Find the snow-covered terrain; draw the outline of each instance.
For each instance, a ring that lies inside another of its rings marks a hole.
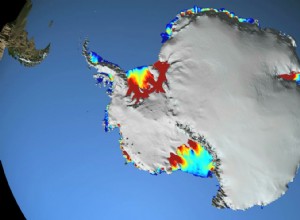
[[[294,179],[300,159],[300,118],[298,113],[300,108],[300,87],[293,82],[289,82],[279,79],[278,75],[300,70],[300,65],[295,50],[295,43],[292,38],[272,29],[262,29],[255,24],[242,23],[221,13],[213,13],[209,12],[182,17],[178,20],[171,38],[163,44],[158,60],[170,64],[166,76],[167,80],[163,85],[164,93],[153,93],[139,103],[135,103],[130,96],[126,96],[128,88],[125,71],[108,65],[94,65],[99,73],[103,72],[113,75],[113,90],[108,108],[108,124],[112,127],[119,127],[122,137],[120,144],[122,148],[138,168],[154,173],[162,170],[171,173],[169,158],[171,153],[176,152],[177,147],[188,142],[189,139],[197,141],[213,156],[216,167],[214,172],[220,183],[220,188],[212,203],[218,207],[228,207],[232,209],[246,209],[255,205],[266,205],[283,195],[287,189],[287,184]],[[153,75],[159,74],[152,69]]]

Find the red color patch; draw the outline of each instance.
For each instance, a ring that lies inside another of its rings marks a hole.
[[[128,89],[126,95],[126,96],[130,96],[133,91],[134,94],[132,98],[132,100],[136,99],[136,103],[134,104],[137,104],[141,98],[144,99],[148,98],[149,96],[149,91],[146,89],[140,89],[138,85],[134,80],[130,79],[128,79]]]
[[[279,75],[279,77],[286,80],[290,80],[291,82],[295,77],[297,75],[292,72],[291,73],[293,74],[283,74]]]
[[[195,151],[197,150],[197,143],[194,141],[189,139],[188,142],[189,146]]]
[[[157,93],[165,93],[165,92],[162,86],[164,82],[166,82],[167,78],[166,77],[166,73],[170,65],[168,62],[162,62],[158,61],[153,64],[153,68],[155,68],[159,73],[159,77],[158,75],[157,81],[155,81],[153,75],[150,71],[145,80],[146,80],[147,87],[143,89],[139,87],[137,82],[132,78],[127,79],[128,85],[128,89],[126,95],[126,96],[130,96],[133,92],[134,94],[131,100],[136,100],[135,104],[139,103],[140,99],[145,99],[149,97],[149,94],[153,93],[154,91]],[[151,86],[152,84],[152,88],[148,88]]]
[[[131,162],[131,159],[128,153],[124,150],[122,152],[127,161],[127,162]]]
[[[165,93],[164,89],[162,87],[163,84],[166,80],[167,82],[166,73],[170,65],[168,62],[162,62],[158,61],[153,64],[153,67],[158,70],[159,74],[155,87],[155,91],[158,93],[160,92]]]
[[[169,162],[173,168],[175,168],[179,165],[177,164],[182,164],[184,162],[182,158],[179,156],[173,153],[170,153]]]

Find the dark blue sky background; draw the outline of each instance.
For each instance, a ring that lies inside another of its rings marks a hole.
[[[293,36],[300,43],[300,2],[289,0],[284,1],[274,0],[259,1],[229,0],[206,0],[202,1],[184,0],[153,0],[149,1],[133,0],[95,0],[77,1],[71,0],[59,1],[33,0],[33,7],[28,19],[27,30],[40,48],[51,42],[51,52],[42,64],[33,68],[25,68],[8,56],[6,52],[0,64],[0,156],[11,188],[25,216],[30,220],[99,219],[174,219],[232,219],[299,219],[300,180],[298,175],[288,191],[283,197],[262,209],[255,207],[245,211],[219,210],[211,206],[211,199],[218,189],[216,179],[203,179],[179,172],[168,175],[153,176],[145,172],[137,170],[130,164],[125,166],[118,143],[119,135],[117,129],[110,133],[105,133],[102,124],[105,106],[110,102],[104,90],[96,87],[92,75],[95,71],[89,70],[81,53],[82,40],[87,37],[91,40],[90,47],[106,59],[116,63],[126,70],[137,66],[151,64],[156,61],[161,45],[160,33],[164,30],[165,25],[181,10],[194,6],[219,8],[224,7],[242,17],[251,17],[259,19],[262,27],[273,27]],[[50,20],[55,21],[50,29],[48,24]]]

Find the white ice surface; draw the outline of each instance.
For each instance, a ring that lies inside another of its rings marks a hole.
[[[203,135],[210,144],[213,151],[220,160],[217,170],[220,176],[220,185],[226,196],[216,196],[232,209],[245,209],[256,205],[266,205],[283,195],[287,189],[286,185],[294,178],[300,159],[300,119],[299,115],[300,103],[300,90],[295,83],[287,83],[275,77],[280,73],[288,73],[292,70],[299,71],[300,67],[293,46],[294,42],[290,37],[280,38],[278,33],[244,25],[243,31],[237,25],[230,25],[218,18],[204,15],[198,17],[187,25],[177,25],[177,31],[172,38],[164,44],[159,55],[160,61],[168,61],[171,65],[167,73],[168,87],[164,85],[166,94],[153,94],[139,106],[135,107],[129,105],[131,101],[130,97],[125,97],[127,85],[123,79],[116,77],[114,92],[109,109],[110,124],[121,124],[120,130],[123,137],[123,147],[133,160],[141,169],[153,172],[159,167],[167,170],[170,166],[167,159],[171,153],[180,145],[187,142],[189,135],[176,126],[176,122],[186,125],[198,134]],[[185,18],[184,24],[188,23]]]
[[[300,118],[298,113],[300,108],[300,94],[294,83],[286,87],[274,77],[277,73],[289,73],[291,69],[299,72],[299,64],[288,42],[277,40],[277,34],[262,32],[255,32],[251,34],[245,31],[241,31],[236,27],[227,25],[218,18],[203,16],[198,18],[187,27],[181,30],[173,40],[163,46],[159,57],[171,63],[177,61],[170,69],[167,76],[170,87],[168,95],[177,100],[178,104],[175,108],[178,113],[176,120],[187,124],[206,138],[221,161],[219,168],[221,177],[220,183],[226,195],[223,199],[230,208],[237,209],[244,209],[257,204],[268,204],[282,195],[287,190],[286,186],[293,178],[300,160]]]

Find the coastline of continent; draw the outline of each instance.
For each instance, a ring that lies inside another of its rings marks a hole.
[[[163,172],[170,173],[177,168],[196,175],[200,168],[189,155],[196,155],[199,146],[204,152],[206,164],[200,163],[206,170],[200,172],[206,177],[211,173],[216,175],[220,183],[218,194],[213,198],[213,205],[219,208],[246,209],[256,205],[267,205],[283,195],[287,189],[287,184],[294,179],[300,160],[300,138],[297,132],[300,128],[300,121],[296,110],[300,108],[298,87],[300,66],[295,50],[295,42],[291,37],[271,29],[261,29],[253,19],[242,20],[223,10],[207,9],[198,13],[198,8],[177,17],[163,36],[164,42],[159,55],[159,63],[169,64],[160,91],[154,90],[162,73],[152,65],[125,71],[89,51],[85,43],[83,53],[89,64],[99,71],[93,76],[97,81],[109,86],[108,94],[112,99],[105,112],[105,125],[108,131],[118,126],[122,137],[120,144],[124,157],[138,168],[155,174]],[[191,161],[192,167],[187,166],[185,161]]]
[[[282,36],[279,32],[269,29],[261,29],[254,25],[229,23],[217,16],[196,16],[191,23],[180,31],[161,48],[160,58],[176,64],[171,65],[167,76],[170,89],[167,96],[176,100],[178,104],[169,107],[177,110],[176,120],[183,122],[205,137],[220,160],[220,165],[215,169],[219,174],[219,180],[221,188],[218,195],[214,199],[214,205],[234,209],[246,209],[255,205],[266,205],[280,197],[287,189],[287,184],[294,179],[300,159],[300,139],[296,132],[300,129],[300,120],[296,111],[300,107],[298,87],[295,83],[287,83],[278,79],[278,74],[287,72],[291,69],[299,72],[300,68],[298,59],[295,53],[294,42],[289,36]]]

